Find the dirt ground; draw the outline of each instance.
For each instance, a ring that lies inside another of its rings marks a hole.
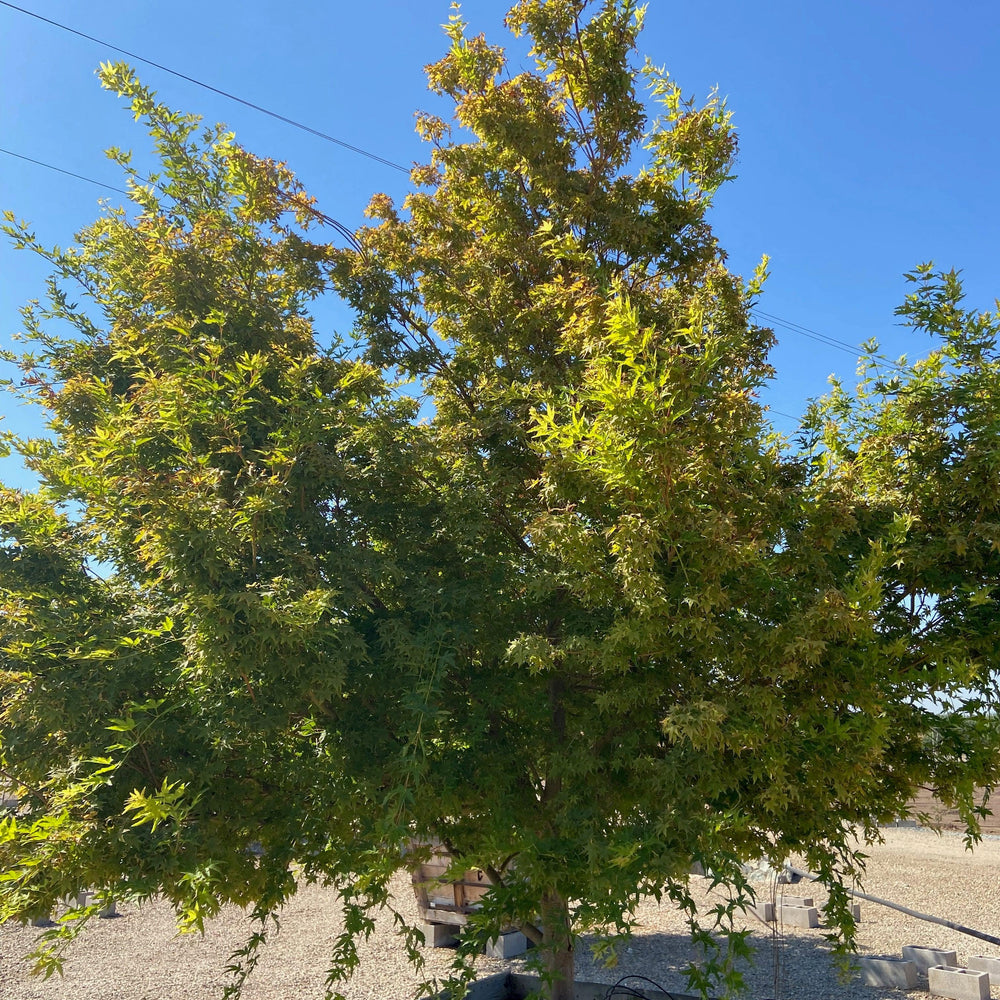
[[[933,797],[930,792],[924,791],[913,800],[913,807],[915,811],[928,813],[934,821],[932,825],[938,829],[961,831],[965,828],[956,810],[949,809]],[[990,803],[992,810],[988,818],[981,821],[982,834],[991,835],[1000,835],[1000,792],[997,792]]]

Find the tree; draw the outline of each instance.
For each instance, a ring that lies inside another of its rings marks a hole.
[[[554,999],[571,996],[574,944],[582,932],[627,933],[636,900],[649,893],[683,906],[708,961],[689,972],[694,986],[738,982],[734,962],[748,950],[731,919],[751,896],[740,863],[801,852],[832,888],[830,912],[849,941],[853,927],[843,886],[863,864],[849,838],[904,810],[918,784],[931,782],[975,824],[974,789],[996,781],[997,738],[990,719],[993,566],[975,479],[965,478],[937,401],[957,389],[923,368],[925,433],[911,441],[914,476],[931,468],[922,502],[893,486],[891,430],[905,417],[897,398],[851,397],[843,388],[807,422],[812,447],[791,455],[771,432],[755,396],[768,377],[771,334],[748,319],[765,267],[747,283],[728,271],[705,214],[735,160],[735,134],[721,101],[696,106],[656,67],[633,65],[642,12],[626,0],[521,0],[507,18],[513,32],[530,36],[537,70],[508,76],[503,53],[451,18],[449,53],[427,71],[432,89],[455,102],[454,126],[426,114],[418,123],[433,152],[401,210],[380,194],[346,250],[314,235],[325,219],[284,166],[250,156],[226,133],[165,109],[126,67],[104,67],[101,79],[146,120],[164,168],[143,183],[121,152],[137,213],[110,210],[67,251],[48,251],[10,219],[14,241],[49,256],[56,270],[47,305],[27,308],[21,391],[49,410],[51,440],[16,443],[42,481],[36,494],[4,492],[0,561],[3,724],[0,765],[23,799],[0,833],[2,916],[32,916],[82,884],[120,898],[164,894],[194,928],[227,900],[250,906],[262,927],[235,965],[239,986],[273,917],[303,879],[337,885],[348,917],[333,957],[330,985],[349,973],[374,909],[390,905],[389,878],[435,840],[496,883],[458,953],[460,979],[481,940],[514,922],[538,942]],[[332,288],[356,309],[355,342],[321,347],[307,303]],[[947,591],[931,523],[963,510],[978,556],[953,562]],[[963,373],[962,415],[983,414],[992,347],[982,337],[977,362],[957,349],[947,362]],[[700,860],[732,895],[702,928],[687,885],[691,860]],[[93,912],[90,908],[43,940],[42,967]],[[977,430],[976,475],[989,474],[993,423]],[[641,74],[661,112],[651,121],[635,89]],[[933,704],[960,691],[966,713]],[[71,303],[65,281],[83,288],[85,306]]]
[[[937,704],[932,729],[925,737],[924,782],[960,811],[974,837],[985,806],[973,793],[976,780],[989,789],[995,782],[997,746],[997,658],[1000,635],[995,596],[1000,577],[1000,520],[995,486],[1000,452],[1000,416],[998,412],[1000,312],[980,312],[963,307],[964,293],[959,274],[923,264],[905,277],[915,288],[896,311],[910,329],[934,338],[934,350],[915,362],[882,359],[873,341],[860,361],[858,386],[852,391],[836,380],[828,396],[814,403],[804,422],[816,489],[848,491],[852,497],[855,545],[881,546],[891,557],[880,570],[878,603],[874,609],[885,657],[899,663],[907,701],[921,697]]]

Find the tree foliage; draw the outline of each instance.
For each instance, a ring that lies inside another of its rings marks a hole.
[[[431,89],[454,102],[453,122],[422,114],[417,124],[431,151],[402,207],[380,194],[346,250],[325,238],[322,215],[285,166],[247,154],[229,133],[168,110],[123,66],[104,66],[101,77],[147,125],[163,167],[142,179],[121,151],[134,208],[109,209],[66,250],[47,250],[12,216],[6,227],[16,244],[47,256],[56,271],[45,303],[27,306],[19,392],[48,411],[49,438],[14,442],[41,481],[36,493],[3,490],[0,514],[1,775],[18,788],[20,808],[0,825],[0,916],[30,917],[83,884],[118,899],[165,895],[188,927],[199,927],[227,901],[251,907],[262,928],[234,965],[238,987],[274,917],[304,879],[336,885],[347,914],[328,985],[349,974],[376,908],[392,905],[388,880],[434,840],[497,882],[456,959],[463,976],[477,944],[513,922],[540,942],[556,997],[564,995],[580,933],[626,934],[641,895],[669,899],[686,911],[707,961],[690,969],[692,985],[733,984],[746,943],[731,921],[750,896],[740,863],[801,852],[832,888],[830,915],[848,938],[853,927],[842,886],[863,863],[850,838],[904,811],[916,787],[929,784],[962,809],[975,836],[976,790],[996,781],[995,674],[997,317],[963,312],[958,279],[921,269],[903,315],[942,340],[940,351],[883,379],[872,355],[857,393],[839,386],[809,413],[799,454],[772,434],[756,395],[768,379],[771,333],[748,318],[765,269],[746,282],[729,271],[705,215],[735,161],[736,138],[723,102],[691,103],[661,69],[634,64],[642,11],[626,0],[520,0],[507,25],[530,38],[537,69],[511,76],[503,53],[451,17],[448,54],[427,70]],[[357,313],[352,342],[316,329],[309,302],[332,289]],[[732,894],[702,927],[687,884],[691,860],[701,861]],[[44,938],[39,962],[46,970],[97,904]],[[403,927],[416,961],[418,934]]]

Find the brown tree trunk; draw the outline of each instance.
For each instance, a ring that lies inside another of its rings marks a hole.
[[[574,1000],[575,960],[568,902],[556,890],[552,890],[543,897],[540,917],[544,933],[542,955],[549,992],[549,1000]]]

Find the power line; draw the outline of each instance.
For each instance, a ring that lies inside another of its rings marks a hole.
[[[43,161],[0,147],[0,153],[5,154],[106,189],[131,197],[130,192]],[[339,221],[315,208],[311,208],[310,213],[323,223],[333,228],[359,252],[365,252],[353,231]]]
[[[0,0],[0,5],[16,11],[89,41],[96,43],[137,61],[153,67],[235,102],[350,151],[366,157],[389,167],[408,174],[409,168],[325,133],[310,126],[197,79],[96,37],[80,31],[4,0]]]
[[[769,322],[831,347],[849,353],[857,359],[859,351],[858,347],[847,342],[837,339],[802,326],[754,307],[751,311]]]
[[[846,352],[857,358],[860,348],[788,320],[766,312],[755,307],[752,312],[767,321],[793,332],[817,341],[823,344]],[[0,152],[60,173],[128,196],[129,192],[40,160],[0,147]],[[355,249],[360,249],[360,245],[352,231],[346,226],[324,213],[315,211],[317,218],[333,228],[352,244]],[[769,406],[767,411],[794,421],[802,419]],[[893,363],[886,361],[880,363],[899,371],[906,370]],[[0,0],[0,5],[7,5],[4,0]]]
[[[0,147],[0,153],[5,154],[83,181],[128,196],[129,192],[105,183],[43,161],[38,160],[5,148]]]
[[[774,408],[770,406],[766,406],[767,411],[797,422],[802,418],[797,417]]]
[[[410,172],[402,165],[339,139],[296,120],[278,113],[135,53],[4,0],[0,0],[0,5],[87,40],[104,46],[135,60],[141,62],[327,141],[404,173]],[[857,359],[860,352],[859,347],[755,308],[753,312],[767,321],[795,333],[846,353]],[[127,192],[49,164],[6,150],[0,150],[10,155],[127,195]],[[900,372],[906,370],[888,359],[873,359],[876,363]],[[327,216],[323,221],[328,221],[344,235],[352,239],[354,234]]]
[[[857,360],[863,353],[863,348],[838,339],[801,325],[766,312],[754,306],[751,312],[762,318],[767,322],[781,327],[785,329],[851,355]],[[886,358],[872,355],[872,361],[875,366],[880,366],[904,374],[908,373],[906,368]]]

